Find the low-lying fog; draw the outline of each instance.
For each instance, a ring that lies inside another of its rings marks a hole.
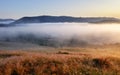
[[[79,23],[39,23],[37,24],[19,24],[18,26],[12,27],[1,27],[0,30],[0,41],[15,42],[26,42],[35,43],[41,45],[51,45],[49,46],[56,45],[80,45],[93,44],[97,44],[120,43],[120,24],[97,24]]]

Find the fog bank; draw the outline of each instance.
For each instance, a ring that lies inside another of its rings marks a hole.
[[[15,42],[26,42],[33,43],[41,45],[60,46],[58,45],[63,46],[65,45],[70,46],[74,45],[75,46],[91,44],[103,44],[116,43],[120,43],[120,25],[118,24],[97,24],[79,23],[38,23],[36,24],[20,24],[14,27],[1,27],[0,30],[0,41]]]

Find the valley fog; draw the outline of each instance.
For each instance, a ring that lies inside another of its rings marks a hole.
[[[120,43],[120,25],[118,24],[98,24],[80,23],[38,23],[36,24],[21,24],[17,25],[14,27],[1,27],[0,30],[0,41],[5,42],[25,42],[37,44],[47,46],[77,46],[81,45],[96,44],[107,44],[116,43]]]

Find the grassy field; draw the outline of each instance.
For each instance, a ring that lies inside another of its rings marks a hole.
[[[41,50],[0,50],[0,75],[120,75],[120,44],[112,44],[108,45],[96,46],[78,47],[71,47],[53,48],[47,48],[43,50],[42,49],[44,48],[41,48]]]

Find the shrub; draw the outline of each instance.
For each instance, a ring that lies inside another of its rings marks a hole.
[[[56,54],[69,54],[69,52],[64,52],[60,51]]]
[[[103,68],[106,69],[110,68],[112,64],[111,63],[108,58],[95,58],[91,61],[93,61],[93,66],[101,69]]]

